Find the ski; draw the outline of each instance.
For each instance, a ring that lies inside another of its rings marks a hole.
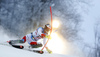
[[[45,52],[42,51],[41,53],[40,50],[35,50],[25,49],[24,46],[20,45],[11,45],[14,47],[20,49],[31,51],[36,53],[43,54]]]
[[[45,53],[42,51],[41,53],[40,50],[36,50],[24,49],[24,46],[20,45],[11,45],[14,47],[20,49],[22,49],[30,51],[41,54]]]
[[[40,50],[34,50],[32,51],[38,53],[43,54],[44,52],[45,51],[40,52]]]
[[[13,45],[6,43],[8,44],[0,43],[0,45],[3,45],[16,48],[19,49],[30,51],[35,53],[42,54],[44,53],[44,51],[40,52],[40,50],[33,50],[23,47],[25,46],[19,45]]]

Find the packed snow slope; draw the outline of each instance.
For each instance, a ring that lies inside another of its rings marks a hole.
[[[35,57],[33,56],[38,57],[72,57],[70,56],[58,54],[47,54],[49,53],[40,54],[32,52],[25,50],[23,50],[11,47],[2,45],[0,45],[0,57]]]

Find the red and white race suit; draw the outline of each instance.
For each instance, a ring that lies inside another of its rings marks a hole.
[[[44,33],[44,29],[41,27],[39,27],[39,28],[35,30],[35,31],[31,33],[26,35],[27,36],[24,36],[22,40],[25,42],[27,41],[30,45],[32,45],[35,44],[33,45],[40,44],[40,42],[38,42],[38,40],[43,39],[43,44],[45,45],[47,38],[45,38],[46,33]]]

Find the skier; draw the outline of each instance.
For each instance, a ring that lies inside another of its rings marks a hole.
[[[25,36],[20,40],[10,40],[9,43],[11,45],[18,43],[25,43],[27,41],[32,48],[36,48],[44,46],[42,44],[42,43],[38,42],[39,39],[43,39],[43,44],[45,45],[46,41],[46,39],[50,38],[49,37],[48,32],[50,31],[51,27],[49,24],[46,24],[44,28],[40,27],[33,32],[29,34],[28,34]],[[47,47],[45,47],[48,52],[51,53],[53,52],[46,46]]]

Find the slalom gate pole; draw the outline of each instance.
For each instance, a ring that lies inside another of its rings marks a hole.
[[[50,35],[47,41],[44,46],[41,50],[42,52],[43,50],[46,46],[48,42],[50,37],[51,37],[52,29],[52,20],[53,22],[52,17],[52,10],[50,5],[50,9],[51,19],[51,26]]]

